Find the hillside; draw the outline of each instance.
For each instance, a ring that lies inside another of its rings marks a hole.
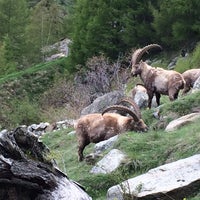
[[[199,144],[200,138],[199,130],[200,130],[199,120],[176,131],[171,133],[165,133],[164,128],[170,121],[180,116],[193,112],[193,108],[199,110],[200,98],[200,93],[195,93],[180,98],[173,102],[169,102],[168,97],[162,95],[161,102],[162,106],[160,112],[163,117],[162,121],[152,118],[153,109],[149,110],[142,110],[143,119],[150,129],[148,133],[142,134],[131,132],[120,135],[120,139],[114,146],[127,154],[129,158],[126,165],[121,166],[119,170],[109,175],[93,175],[89,173],[92,165],[85,162],[79,163],[77,159],[77,143],[74,135],[67,135],[73,129],[48,133],[41,139],[51,149],[51,155],[57,162],[61,170],[71,178],[84,186],[88,194],[92,196],[94,200],[104,200],[108,188],[129,178],[145,172],[152,168],[168,162],[170,162],[193,155],[200,152]],[[75,80],[75,74],[70,74],[66,66],[67,59],[65,58],[30,67],[26,70],[21,71],[0,77],[0,99],[1,103],[0,118],[0,129],[7,128],[12,128],[23,124],[38,123],[45,120],[49,122],[53,122],[74,116],[78,118],[80,110],[90,101],[86,98],[93,96],[83,87],[76,91],[73,83],[69,80]],[[89,64],[91,72],[97,72],[102,69],[101,66],[105,66],[104,70],[110,69],[114,66],[119,67],[121,63],[108,63],[106,58],[95,58]],[[181,58],[177,61],[176,69],[183,71],[189,67],[197,67],[200,49],[194,53],[194,59],[192,56],[185,59]],[[137,80],[129,79],[127,83],[126,92],[129,92]],[[108,91],[111,91],[122,85],[120,76],[116,85],[111,84]],[[166,67],[169,62],[166,58],[160,58],[158,64]],[[92,153],[94,144],[91,144],[85,148],[85,154]],[[192,197],[185,197],[190,200],[199,200],[200,192]],[[125,68],[124,73],[118,74],[123,76],[130,73],[130,69]],[[93,83],[97,81],[101,82],[101,76],[93,79]],[[80,73],[80,77],[84,82],[85,74]],[[114,80],[116,74],[111,76]],[[85,82],[82,86],[88,86]]]
[[[84,186],[88,194],[92,196],[96,200],[105,200],[106,193],[108,188],[136,175],[143,173],[157,166],[191,156],[200,152],[200,119],[191,124],[186,125],[176,131],[167,133],[159,123],[156,119],[152,118],[152,114],[153,110],[144,110],[142,113],[143,117],[150,128],[149,133],[141,134],[130,132],[120,135],[118,142],[114,146],[127,154],[129,158],[126,164],[116,171],[108,175],[96,175],[88,173],[92,169],[92,165],[85,162],[78,162],[77,155],[77,144],[75,135],[67,135],[71,130],[58,131],[46,134],[42,137],[42,141],[50,148],[52,157],[56,160],[60,168],[64,172],[71,178]],[[200,93],[195,93],[179,99],[178,101],[163,104],[161,115],[166,117],[163,123],[165,124],[177,117],[192,112],[193,109],[199,107],[200,99]],[[85,154],[92,153],[94,144],[91,144],[85,148]],[[200,197],[200,192],[192,197],[186,197],[187,200],[198,200]]]
[[[66,59],[64,58],[49,62],[41,63],[37,65],[34,65],[24,70],[17,71],[6,75],[0,76],[0,100],[1,104],[0,117],[0,129],[5,128],[7,129],[15,127],[20,124],[25,124],[38,123],[48,118],[49,117],[42,116],[46,109],[45,105],[48,104],[42,99],[46,99],[45,95],[49,89],[53,88],[56,85],[62,80],[65,79],[67,71],[65,65]],[[48,109],[50,108],[49,102]]]

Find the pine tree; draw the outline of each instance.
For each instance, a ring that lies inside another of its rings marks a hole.
[[[22,55],[25,51],[25,29],[27,22],[28,11],[27,7],[26,0],[17,0],[19,1],[11,0],[0,0],[0,20],[1,24],[0,33],[0,39],[4,44],[5,54],[7,62],[14,62],[18,65],[22,63],[23,59]]]
[[[158,8],[154,8],[153,10],[154,20],[153,25],[155,29],[158,36],[165,45],[173,47],[180,47],[180,45],[184,46],[183,45],[192,40],[199,40],[200,36],[200,25],[199,21],[200,11],[200,5],[198,0],[192,0],[194,1],[186,0],[162,0],[164,1],[160,1]]]
[[[71,55],[72,63],[77,64],[84,64],[89,57],[103,53],[110,58],[115,59],[122,53],[139,44],[145,44],[151,42],[153,37],[153,30],[151,26],[151,23],[153,20],[149,5],[153,0],[143,0],[139,1],[127,0],[92,0],[94,1],[86,0],[77,0],[75,9],[75,13],[73,16],[73,26],[72,39],[73,41],[71,49]]]
[[[63,24],[64,18],[65,17],[63,9],[60,5],[53,0],[41,0],[33,9],[31,13],[30,20],[30,22],[27,28],[26,34],[27,40],[27,56],[31,62],[35,63],[36,62],[40,62],[43,58],[42,49],[46,46],[58,41],[62,38],[65,37],[65,32]]]

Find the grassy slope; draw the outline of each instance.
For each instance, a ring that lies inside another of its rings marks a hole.
[[[108,188],[126,179],[137,175],[143,173],[152,168],[163,164],[167,162],[170,162],[196,154],[200,152],[200,119],[191,124],[186,125],[177,131],[167,133],[162,129],[155,129],[156,120],[151,117],[152,110],[148,110],[143,112],[144,117],[150,127],[150,131],[144,134],[140,134],[132,132],[122,134],[114,147],[124,151],[129,157],[128,164],[122,166],[120,169],[113,173],[108,175],[95,175],[88,173],[92,167],[84,162],[79,163],[77,159],[77,143],[74,135],[68,135],[68,130],[59,131],[47,134],[42,138],[43,142],[48,145],[51,151],[51,156],[55,158],[61,170],[68,174],[70,178],[78,182],[84,186],[88,194],[92,196],[96,200],[105,200],[106,193]],[[162,108],[161,113],[164,117],[166,115],[168,116],[176,111],[176,116],[180,116],[187,113],[190,113],[192,108],[198,106],[200,102],[200,93],[195,93],[197,94],[189,95],[174,102],[166,103]],[[85,150],[85,154],[92,153],[94,144],[90,144]],[[185,197],[189,200],[196,200],[200,198],[200,192],[193,197]],[[170,120],[167,117],[166,120]]]
[[[37,72],[40,72],[44,70],[48,69],[52,67],[55,67],[57,65],[61,65],[61,63],[65,61],[65,58],[60,58],[62,59],[59,59],[49,62],[42,63],[37,65],[33,65],[33,66],[26,69],[11,73],[12,74],[8,74],[6,75],[0,76],[0,84],[4,83],[4,82],[13,80],[23,77],[25,75],[29,75],[33,74]]]

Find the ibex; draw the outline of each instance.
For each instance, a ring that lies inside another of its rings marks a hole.
[[[184,90],[183,91],[183,95],[190,91],[190,90],[193,86],[195,82],[198,78],[199,76],[200,78],[200,69],[192,69],[188,70],[183,73],[182,74],[183,77],[186,83],[185,84]]]
[[[112,105],[104,110],[102,113],[98,113],[90,114],[83,116],[78,120],[75,126],[76,134],[78,142],[78,153],[79,161],[82,161],[84,157],[83,155],[83,151],[86,146],[91,143],[97,143],[101,141],[106,140],[118,134],[128,131],[137,131],[146,132],[148,129],[147,125],[144,122],[138,115],[137,112],[134,111],[130,109],[125,106],[119,105]],[[116,110],[125,112],[129,114],[131,116],[123,116],[117,113],[107,113],[107,112],[112,110]]]
[[[147,90],[147,91],[149,98],[148,103],[148,107],[151,108],[152,99],[155,93],[157,105],[160,105],[160,98],[161,94],[164,95],[168,95],[170,100],[172,101],[176,99],[177,99],[179,91],[184,88],[185,81],[184,80],[181,74],[175,71],[171,70],[165,70],[161,68],[155,68],[142,61],[141,59],[144,53],[153,48],[162,48],[160,45],[156,44],[151,44],[149,45],[144,47],[140,49],[138,49],[133,53],[131,63],[132,61],[132,68],[131,72],[133,76],[135,76],[139,75],[144,84],[144,85]]]

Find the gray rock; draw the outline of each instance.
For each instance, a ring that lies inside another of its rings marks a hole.
[[[113,149],[101,160],[91,169],[90,173],[97,174],[105,174],[110,173],[117,169],[124,160],[126,157],[126,155],[124,153],[117,149]]]
[[[87,107],[85,108],[81,111],[81,115],[85,115],[91,113],[101,112],[107,107],[111,105],[117,104],[124,95],[123,91],[115,91],[108,93],[94,100],[94,102]]]
[[[176,65],[177,61],[179,58],[180,57],[176,57],[174,58],[173,58],[167,67],[169,70],[174,69]]]
[[[200,91],[200,76],[195,82],[193,86],[192,92],[199,91]]]
[[[47,122],[44,123],[42,122],[39,124],[33,124],[29,126],[28,126],[27,130],[28,128],[28,132],[33,133],[38,136],[40,136],[45,133],[45,130],[50,124]]]
[[[148,104],[149,97],[147,93],[146,89],[143,85],[139,84],[138,84],[133,88],[132,93],[132,97],[135,102],[139,107],[140,108],[147,108]],[[157,107],[158,106],[156,102],[156,97],[154,96],[152,100],[152,105],[150,106],[155,107]]]
[[[107,140],[100,142],[96,144],[95,145],[94,150],[95,154],[99,154],[109,148],[112,147],[118,138],[118,135],[117,135],[113,137],[112,137]]]
[[[74,126],[75,120],[71,119],[67,119],[65,120],[56,122],[56,128],[60,130],[60,129],[64,129],[69,128]]]
[[[146,108],[148,105],[148,101],[149,97],[148,99],[148,94],[144,92],[137,92],[134,97],[134,100],[137,105],[141,108]]]
[[[167,130],[167,132],[176,130],[184,125],[185,125],[194,121],[200,117],[200,113],[193,113],[189,114],[174,120],[169,123],[165,129],[166,132]]]
[[[118,185],[112,187],[108,189],[107,196],[107,200],[125,200],[127,196],[132,199],[145,200],[151,200],[160,199],[164,200],[175,199],[182,199],[190,194],[196,190],[196,192],[199,188],[200,182],[200,154],[188,158],[179,160],[175,162],[163,165],[153,169],[149,170],[147,173],[125,181]]]

